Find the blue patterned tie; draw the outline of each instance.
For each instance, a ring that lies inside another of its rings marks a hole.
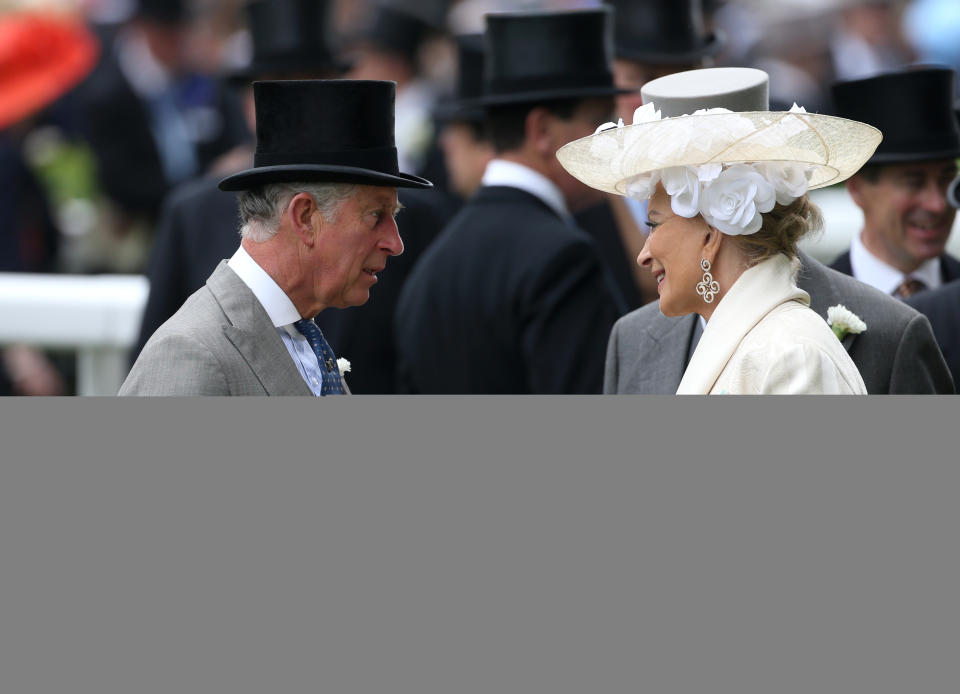
[[[324,377],[321,388],[321,395],[343,394],[342,382],[336,359],[333,352],[319,328],[312,320],[301,319],[293,323],[297,330],[306,337],[317,358],[320,365],[327,372]]]

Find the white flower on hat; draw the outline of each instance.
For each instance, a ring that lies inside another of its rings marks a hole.
[[[772,210],[776,201],[776,193],[772,184],[750,165],[736,164],[725,170],[702,191],[700,210],[708,224],[729,235],[755,234],[762,227],[762,218],[761,214]]]
[[[718,163],[700,166],[671,167],[662,171],[661,178],[665,190],[671,198],[671,207],[675,213],[683,217],[691,218],[700,213],[700,199],[703,188],[719,176],[722,171],[722,165]]]
[[[633,123],[634,125],[661,120],[661,111],[656,109],[654,102],[649,102],[635,109],[633,116]]]
[[[758,164],[757,167],[760,172],[774,187],[776,191],[776,202],[782,205],[787,205],[805,194],[809,187],[809,181],[813,171],[812,167],[802,164],[787,163],[776,163]]]
[[[661,178],[665,192],[670,196],[671,207],[676,214],[683,217],[691,218],[697,215],[699,211],[701,185],[697,175],[697,169],[691,166],[670,167],[662,171]]]
[[[659,183],[661,178],[661,171],[657,170],[647,173],[638,175],[629,180],[626,184],[625,189],[625,195],[642,202],[647,201],[654,193],[657,183]]]

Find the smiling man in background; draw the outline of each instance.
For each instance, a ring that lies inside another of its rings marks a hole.
[[[960,277],[960,260],[946,254],[945,249],[957,210],[948,203],[947,190],[957,173],[956,157],[960,156],[960,131],[953,108],[956,74],[952,69],[931,67],[906,69],[865,79],[840,82],[832,86],[837,115],[872,124],[883,132],[883,140],[868,163],[845,184],[853,200],[864,212],[864,229],[853,238],[851,249],[836,260],[831,266],[896,297],[906,298],[923,289],[932,289]]]

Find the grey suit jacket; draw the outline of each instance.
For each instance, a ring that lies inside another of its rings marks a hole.
[[[203,287],[190,296],[177,313],[161,326],[147,342],[121,388],[119,395],[223,396],[232,395],[312,395],[263,307],[239,277],[222,261]]]
[[[811,308],[825,318],[829,306],[842,304],[862,318],[868,327],[864,333],[846,336],[844,344],[862,376],[869,393],[955,393],[954,384],[926,317],[903,303],[861,282],[825,266],[804,253],[800,253],[802,268],[797,284],[811,296]],[[614,326],[607,346],[604,393],[674,394],[701,332],[697,315],[669,318],[661,315],[658,302],[654,302],[623,316]]]

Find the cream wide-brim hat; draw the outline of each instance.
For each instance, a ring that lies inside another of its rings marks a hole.
[[[564,145],[555,155],[570,174],[588,186],[609,193],[627,195],[627,185],[637,177],[671,167],[745,163],[800,163],[812,166],[808,189],[824,187],[844,180],[857,172],[872,155],[882,139],[881,131],[867,124],[837,117],[805,112],[800,109],[781,112],[759,110],[725,113],[716,112],[676,116],[610,128]],[[708,108],[723,107],[726,95],[734,108],[744,103],[743,90],[755,92],[766,102],[766,75],[759,70],[738,68],[712,68],[678,73],[655,80],[644,87],[645,108],[648,112],[659,108],[668,113],[679,102],[686,108],[699,103]],[[648,87],[657,84],[664,96],[649,101]]]

